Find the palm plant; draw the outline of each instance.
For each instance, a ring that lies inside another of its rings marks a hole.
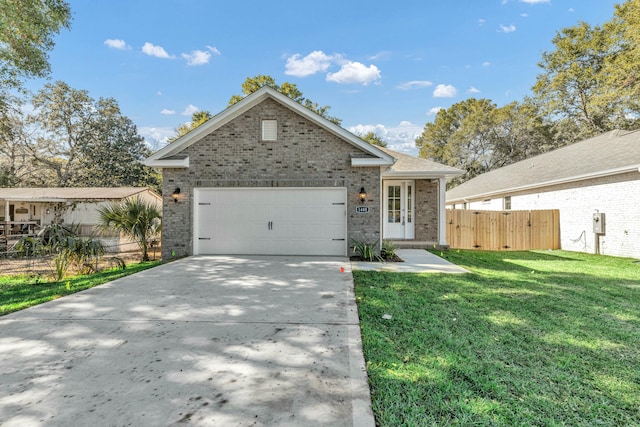
[[[148,203],[137,197],[128,199],[121,203],[113,203],[99,208],[99,227],[105,230],[113,230],[121,232],[136,242],[142,251],[143,255],[142,261],[149,261],[148,249],[150,244],[159,233],[161,225],[161,214],[158,206],[152,203]]]

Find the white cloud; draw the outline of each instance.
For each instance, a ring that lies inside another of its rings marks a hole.
[[[220,55],[220,51],[216,48],[211,46],[206,46],[208,51],[198,50],[194,50],[189,54],[185,53],[181,54],[182,58],[187,59],[187,65],[192,66],[203,65],[209,63],[211,58],[212,54]]]
[[[110,48],[121,50],[126,50],[130,49],[130,46],[126,44],[127,43],[123,40],[119,39],[105,39],[104,44]]]
[[[550,3],[550,0],[520,0],[520,2],[531,4],[537,4],[546,3]]]
[[[473,86],[471,86],[468,90],[467,92],[469,93],[476,94],[481,92],[481,91]]]
[[[404,90],[408,90],[418,88],[423,88],[432,86],[434,84],[430,81],[424,80],[413,80],[415,81],[410,81],[402,83],[403,84],[398,85],[398,89]]]
[[[198,50],[193,50],[190,54],[184,53],[181,54],[182,58],[183,58],[187,61],[187,65],[192,66],[203,65],[208,63],[211,57],[211,53],[206,51]]]
[[[369,132],[373,132],[387,142],[389,148],[396,151],[411,155],[417,155],[418,151],[415,145],[415,139],[422,133],[423,128],[408,121],[401,121],[397,126],[387,127],[382,124],[370,125],[360,124],[347,128],[352,133],[363,135]]]
[[[484,67],[488,67],[492,64],[488,61],[484,61],[486,62],[483,62],[482,66]]]
[[[164,109],[160,111],[160,114],[167,115],[172,115],[176,114],[176,110]]]
[[[500,32],[508,33],[516,31],[516,27],[512,24],[508,25],[510,26],[505,26],[501,24],[500,26],[499,24],[500,29],[497,31]]]
[[[372,61],[381,60],[385,60],[389,59],[392,55],[392,52],[388,51],[381,51],[367,58],[368,60]]]
[[[146,42],[142,48],[142,52],[150,56],[166,59],[172,59],[175,57],[168,54],[165,49],[160,46],[156,46],[149,42]]]
[[[486,20],[482,18],[478,19],[478,22],[480,26],[483,26],[486,22]]]
[[[572,13],[575,12],[575,9],[573,8],[570,8],[569,7],[568,12]]]
[[[200,111],[199,108],[191,104],[189,104],[181,114],[181,115],[186,116],[190,116],[194,114],[196,112]]]
[[[453,86],[451,85],[447,85],[441,84],[436,87],[436,88],[433,93],[433,96],[437,98],[450,98],[455,97],[457,93],[457,89]]]
[[[341,84],[348,84],[359,83],[365,85],[365,86],[371,83],[378,83],[381,77],[381,72],[376,66],[372,64],[367,67],[363,64],[359,62],[348,62],[341,66],[340,70],[334,73],[328,73],[325,80]]]
[[[315,74],[319,72],[325,72],[333,62],[340,59],[340,55],[327,55],[322,51],[318,50],[312,52],[304,57],[297,53],[288,58],[285,67],[285,74],[300,77],[304,77]]]
[[[520,14],[521,17],[525,18],[529,17],[528,13],[524,13]]]
[[[175,129],[170,127],[139,127],[138,130],[140,134],[144,139],[146,144],[151,150],[155,151],[165,146],[168,142],[169,138],[175,136]]]
[[[427,113],[427,116],[432,116],[436,115],[439,111],[443,109],[443,107],[441,107],[437,106],[439,107],[434,107],[430,109]]]
[[[212,54],[217,55],[221,55],[221,53],[216,47],[207,45],[206,47]]]

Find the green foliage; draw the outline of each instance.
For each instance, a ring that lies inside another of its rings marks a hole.
[[[148,251],[150,244],[157,236],[160,232],[161,226],[161,214],[158,206],[154,204],[148,203],[137,197],[127,199],[121,203],[113,203],[98,209],[100,227],[104,230],[114,230],[125,234],[137,243],[143,253],[142,261],[149,261]]]
[[[338,125],[341,125],[341,120],[328,114],[329,106],[320,106],[310,100],[303,97],[302,93],[294,83],[285,82],[281,85],[278,85],[273,77],[266,75],[257,75],[253,77],[247,77],[245,81],[242,85],[242,91],[244,95],[235,95],[231,97],[228,105],[230,106],[242,100],[244,97],[253,93],[265,86],[270,87],[285,95],[326,119]]]
[[[141,271],[154,267],[160,264],[159,260],[154,262],[141,263],[130,266],[125,270],[119,267],[93,274],[70,277],[64,281],[42,282],[40,276],[0,277],[0,316],[46,302],[120,278]]]
[[[172,142],[183,136],[210,120],[214,116],[208,111],[198,111],[193,114],[190,122],[180,125],[176,130],[176,135],[170,138],[168,142]]]
[[[44,77],[51,71],[47,53],[54,47],[53,36],[63,28],[69,28],[71,20],[71,11],[67,2],[60,0],[5,0],[0,2],[0,92],[13,88],[19,88],[22,78]],[[4,104],[4,99],[0,98],[0,104]]]
[[[377,243],[370,243],[363,241],[352,240],[353,252],[364,260],[367,261],[383,261],[382,257],[378,253],[376,249]]]
[[[26,119],[28,125],[35,130],[25,143],[30,157],[38,167],[34,172],[47,177],[46,185],[63,187],[76,186],[149,186],[158,188],[159,175],[141,163],[150,153],[142,137],[138,135],[136,127],[130,119],[122,115],[117,102],[112,98],[92,99],[86,90],[73,89],[64,82],[59,81],[53,84],[47,84],[31,100],[35,112]]]
[[[387,145],[386,141],[384,141],[381,137],[374,133],[375,132],[370,131],[363,135],[358,135],[359,138],[373,145],[379,146],[382,147],[386,147]]]
[[[558,251],[515,252],[445,251],[443,256],[473,272],[469,274],[410,274],[357,271],[353,273],[367,370],[376,422],[380,426],[449,425],[515,426],[588,425],[617,426],[638,425],[638,409],[640,405],[640,327],[637,304],[640,299],[640,265],[628,259]],[[383,319],[389,313],[393,319]]]
[[[388,260],[392,260],[395,258],[397,249],[395,245],[392,241],[388,240],[383,240],[382,242],[380,254],[383,259]]]
[[[36,237],[24,236],[16,243],[15,249],[19,256],[26,257],[34,257],[39,255],[43,252],[45,248],[43,244],[42,239]]]
[[[439,111],[433,123],[427,123],[422,133],[416,140],[416,145],[420,151],[420,156],[426,158],[465,170],[466,174],[452,181],[453,184],[460,183],[486,172],[555,148],[550,141],[550,130],[542,121],[534,105],[528,100],[521,104],[515,102],[500,108],[489,100],[470,98]]]

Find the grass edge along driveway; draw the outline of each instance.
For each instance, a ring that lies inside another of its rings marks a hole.
[[[374,412],[378,426],[533,426],[595,425],[600,426],[640,426],[640,265],[629,259],[560,251],[504,252],[452,251],[434,252],[472,271],[465,275],[388,273],[359,271],[353,273]]]
[[[60,281],[54,281],[50,282],[39,276],[0,276],[0,316],[59,298],[109,282],[159,265],[161,261],[149,261],[151,262],[136,263],[127,265],[125,269],[117,268],[108,269],[97,273],[68,277]]]

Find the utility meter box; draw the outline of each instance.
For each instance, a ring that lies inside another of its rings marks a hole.
[[[593,214],[593,232],[596,234],[605,234],[605,214],[603,213],[597,212]]]

